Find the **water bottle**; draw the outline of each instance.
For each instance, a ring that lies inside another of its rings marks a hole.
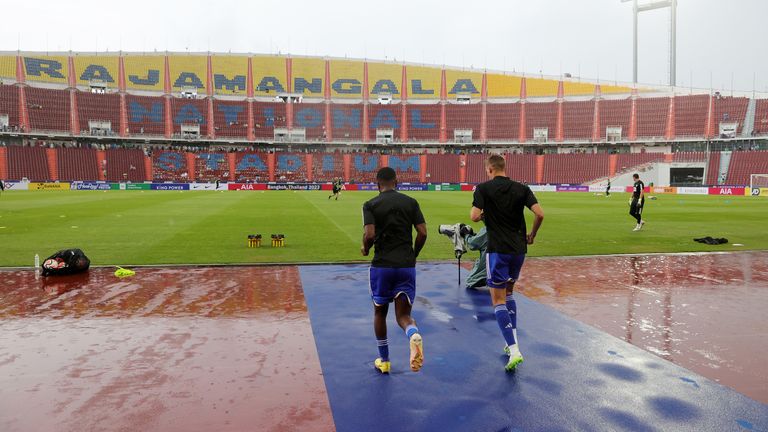
[[[34,259],[34,267],[36,270],[39,269],[40,265],[40,258],[38,254],[35,254]]]

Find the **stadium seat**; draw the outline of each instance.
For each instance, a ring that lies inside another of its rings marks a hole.
[[[705,181],[707,185],[715,185],[720,184],[719,179],[720,162],[721,154],[720,152],[710,152],[709,157],[709,162],[707,166],[706,180]]]
[[[26,95],[27,109],[29,117],[30,129],[34,131],[45,131],[69,134],[70,130],[70,96],[69,91],[34,87],[26,87]]]
[[[173,127],[173,132],[174,136],[181,136],[181,125],[197,125],[200,129],[200,137],[207,136],[208,103],[206,99],[190,99],[171,97],[171,116]]]
[[[520,103],[489,103],[486,108],[487,118],[487,137],[489,141],[517,141],[519,138],[520,116]]]
[[[265,182],[269,180],[268,159],[268,154],[265,152],[237,152],[236,159],[235,182]]]
[[[428,104],[410,104],[407,109],[408,111],[408,126],[409,140],[413,142],[438,142],[440,135],[440,105],[435,103]],[[452,135],[447,138],[452,139]]]
[[[750,183],[750,174],[768,174],[768,151],[734,151],[732,154],[727,177],[726,184],[735,186],[738,185],[748,186]]]
[[[636,101],[636,111],[637,133],[637,138],[664,138],[666,127],[669,109],[669,103],[670,99],[665,97],[654,97],[652,98],[638,98]]]
[[[329,182],[336,178],[344,178],[344,169],[343,154],[336,152],[333,153],[317,153],[313,155],[313,177],[314,181],[323,182]]]
[[[606,152],[596,154],[548,154],[544,156],[544,163],[543,182],[547,184],[580,184],[609,175],[609,156]]]
[[[8,126],[12,129],[20,125],[19,107],[19,103],[18,99],[19,95],[19,88],[15,85],[0,85],[0,115],[8,115]]]
[[[106,180],[114,182],[124,181],[137,182],[143,182],[146,178],[144,153],[138,149],[125,149],[118,148],[106,150]]]
[[[675,128],[676,136],[681,137],[703,137],[706,133],[707,116],[709,108],[709,95],[693,95],[689,96],[675,96]]]
[[[754,131],[755,135],[763,135],[768,134],[768,99],[757,99],[756,102],[756,108],[754,124]]]
[[[87,134],[90,133],[89,121],[107,121],[111,123],[111,129],[114,134],[118,135],[120,131],[120,96],[115,93],[99,94],[78,91],[76,94],[77,98],[77,108],[78,112],[80,129]]]
[[[634,170],[638,166],[654,162],[660,162],[664,160],[664,153],[619,153],[617,159],[617,165],[616,167],[617,173]]]
[[[165,105],[164,98],[160,96],[139,96],[128,94],[126,99],[127,107],[128,128],[130,135],[137,136],[163,136],[165,132]]]
[[[595,103],[593,99],[588,101],[569,101],[563,102],[563,133],[565,141],[591,141],[594,121],[594,113]]]
[[[631,110],[632,100],[627,98],[627,99],[614,100],[606,99],[600,101],[600,122],[599,131],[601,139],[606,139],[606,133],[607,127],[622,127],[622,139],[626,139],[629,135],[631,115]]]
[[[286,110],[286,106],[284,103],[272,102],[254,102],[254,134],[256,138],[269,139],[274,139],[274,127],[287,127]]]
[[[229,176],[229,168],[228,153],[219,151],[209,151],[195,154],[195,181],[200,182],[204,182],[227,181]]]
[[[307,181],[306,153],[278,152],[275,156],[275,180],[283,182],[303,182]]]
[[[460,156],[457,154],[429,154],[427,158],[426,175],[427,182],[432,183],[458,183],[460,180]]]
[[[527,140],[533,139],[535,128],[548,128],[548,141],[555,141],[557,124],[557,102],[539,102],[537,103],[526,103],[526,136]]]
[[[99,180],[98,167],[96,156],[96,150],[89,148],[63,148],[61,147],[56,149],[58,173],[58,179],[62,181],[95,181]]]
[[[749,99],[745,97],[717,97],[713,99],[714,104],[713,121],[714,133],[715,137],[719,135],[719,126],[720,122],[734,122],[738,123],[737,131],[737,135],[740,135],[743,127],[749,102]]]
[[[50,181],[50,176],[45,147],[34,147],[8,146],[8,179],[19,180],[26,178],[32,181]]]
[[[334,141],[359,141],[362,137],[362,123],[364,106],[361,104],[334,104],[332,107],[332,136]],[[375,138],[375,132],[374,135],[369,135]]]
[[[153,180],[160,182],[189,182],[186,157],[187,153],[183,151],[155,151],[152,156],[153,168]]]
[[[217,138],[234,138],[245,139],[247,136],[248,127],[252,127],[248,118],[248,112],[247,103],[243,101],[222,100],[214,99],[214,116],[215,134]]]
[[[446,127],[448,140],[452,141],[454,137],[454,130],[459,129],[471,129],[473,132],[473,141],[480,141],[481,119],[481,112],[482,108],[480,104],[452,104],[450,103],[446,105]]]
[[[350,181],[360,183],[371,183],[375,182],[376,173],[380,167],[380,155],[371,153],[353,153],[350,169]]]

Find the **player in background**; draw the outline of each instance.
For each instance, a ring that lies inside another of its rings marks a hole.
[[[608,179],[606,189],[606,191],[605,196],[608,197],[610,196],[611,185],[611,181],[609,177]]]
[[[411,316],[412,305],[415,299],[415,262],[427,239],[427,231],[426,224],[418,203],[415,199],[396,191],[397,182],[395,170],[385,166],[379,170],[376,177],[380,194],[363,204],[363,217],[364,231],[361,250],[362,256],[368,256],[371,247],[375,247],[374,255],[369,272],[370,289],[374,307],[374,329],[377,341],[379,356],[374,363],[375,368],[382,373],[389,373],[391,367],[388,344],[386,319],[390,302],[395,302],[396,323],[404,330],[410,345],[410,367],[412,371],[419,371],[423,363],[423,342],[415,321]],[[417,233],[414,243],[412,233],[414,226]]]
[[[641,230],[645,222],[642,218],[642,212],[644,204],[645,195],[644,194],[644,184],[639,177],[638,173],[633,174],[634,184],[634,189],[630,203],[630,209],[629,214],[637,220],[637,224],[633,231],[637,231]]]
[[[334,196],[336,201],[338,198],[343,187],[343,182],[342,184],[341,178],[337,178],[332,181],[333,188],[332,193],[333,194],[328,197],[329,201]]]
[[[532,244],[544,219],[543,211],[536,198],[528,186],[511,180],[505,176],[505,161],[501,155],[493,154],[486,161],[486,173],[490,180],[478,185],[475,189],[470,217],[473,222],[484,221],[488,233],[487,260],[487,281],[497,322],[506,343],[504,351],[510,356],[504,370],[513,372],[519,364],[524,361],[517,344],[516,330],[517,324],[517,308],[513,293],[514,285],[519,276],[527,251],[527,245]],[[526,225],[523,212],[525,207],[532,211],[535,217],[530,233],[526,234]]]

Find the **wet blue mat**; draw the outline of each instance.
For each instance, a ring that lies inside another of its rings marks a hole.
[[[408,369],[408,342],[394,320],[394,308],[390,308],[389,337],[392,374],[380,375],[372,366],[377,353],[372,324],[373,310],[369,293],[367,267],[362,265],[306,266],[299,269],[336,428],[339,432],[384,431],[756,431],[768,432],[768,406],[756,401],[557,312],[551,308],[517,294],[520,348],[526,360],[513,375],[504,372],[503,340],[498,329],[487,291],[466,291],[457,287],[455,264],[424,264],[417,267],[417,297],[413,314],[424,338],[425,362],[422,371],[415,374]]]

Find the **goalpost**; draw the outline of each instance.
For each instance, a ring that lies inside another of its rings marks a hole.
[[[768,174],[750,174],[750,188],[752,196],[768,196]]]

